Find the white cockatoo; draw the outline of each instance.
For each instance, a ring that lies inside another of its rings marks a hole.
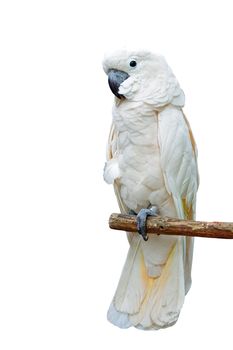
[[[181,236],[147,235],[145,222],[148,215],[158,215],[184,219],[194,219],[196,196],[198,185],[197,154],[195,142],[188,122],[182,110],[185,100],[184,94],[176,78],[166,62],[163,56],[141,50],[135,51],[120,50],[104,56],[103,67],[108,77],[109,86],[116,97],[113,108],[113,120],[108,142],[107,161],[104,170],[104,178],[107,183],[113,184],[121,212],[137,214],[138,229],[139,234],[128,233],[130,247],[118,286],[108,312],[108,320],[119,327],[124,328],[134,326],[140,329],[159,329],[173,325],[177,320],[187,292],[191,285],[191,269],[193,249],[193,239]]]

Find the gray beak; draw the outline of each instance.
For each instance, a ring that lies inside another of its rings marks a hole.
[[[108,73],[108,81],[110,88],[114,95],[120,99],[124,96],[118,93],[119,88],[120,86],[129,76],[126,72],[113,69],[111,69]]]

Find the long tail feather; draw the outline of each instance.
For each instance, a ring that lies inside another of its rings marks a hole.
[[[122,329],[132,326],[142,329],[156,329],[168,327],[175,323],[179,316],[180,311],[184,302],[185,292],[184,250],[185,238],[180,237],[175,239],[172,248],[169,241],[170,252],[167,257],[166,262],[162,265],[158,275],[151,277],[148,273],[148,267],[145,262],[141,236],[133,235],[128,254],[115,295],[108,311],[108,320]],[[152,271],[158,271],[155,265],[155,270],[151,266]]]

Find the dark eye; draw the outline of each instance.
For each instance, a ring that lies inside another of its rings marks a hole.
[[[138,64],[137,63],[135,60],[131,60],[133,61],[130,61],[129,65],[132,67],[134,67]]]

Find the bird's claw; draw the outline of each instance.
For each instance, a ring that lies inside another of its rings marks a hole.
[[[128,215],[137,215],[137,214],[134,210],[130,209],[128,213]]]
[[[137,215],[137,229],[139,234],[143,237],[144,241],[146,241],[148,240],[148,236],[146,230],[146,225],[147,217],[150,216],[156,216],[157,214],[157,209],[156,207],[152,207],[148,209],[141,209]]]

